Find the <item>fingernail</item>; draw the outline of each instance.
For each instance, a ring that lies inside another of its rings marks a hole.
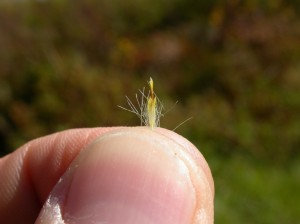
[[[197,204],[197,197],[195,187],[192,181],[189,169],[185,162],[177,154],[179,145],[150,130],[141,128],[139,129],[127,129],[115,131],[104,135],[87,147],[72,164],[70,168],[61,179],[50,196],[44,208],[44,214],[47,214],[47,209],[58,215],[61,223],[113,223],[131,224],[172,223],[194,223]]]

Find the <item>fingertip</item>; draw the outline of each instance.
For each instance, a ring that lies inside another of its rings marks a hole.
[[[44,214],[52,214],[46,210],[60,207],[62,220],[79,223],[107,221],[113,223],[201,223],[213,223],[213,196],[206,172],[195,159],[196,158],[186,147],[185,141],[164,129],[157,129],[153,131],[148,128],[121,128],[121,129],[109,132],[101,136],[87,147],[73,162],[70,169],[62,178],[51,194],[39,218],[43,219]]]

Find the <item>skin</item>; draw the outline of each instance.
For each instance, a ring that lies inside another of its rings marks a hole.
[[[175,133],[165,129],[159,128],[151,129],[143,127],[128,128],[122,127],[112,128],[94,128],[67,130],[37,139],[29,142],[10,154],[0,159],[0,223],[7,223],[140,223],[213,223],[213,210],[214,188],[213,179],[207,163],[199,151],[189,141]]]

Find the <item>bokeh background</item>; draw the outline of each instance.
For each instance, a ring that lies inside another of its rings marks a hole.
[[[14,0],[0,0],[0,154],[5,155],[29,140],[58,131],[73,128],[124,125],[132,126],[141,124],[137,117],[118,108],[117,105],[126,106],[125,95],[134,100],[136,91],[146,85],[150,75],[154,79],[156,92],[167,109],[179,100],[178,104],[162,120],[162,126],[171,129],[189,117],[194,117],[176,130],[196,145],[205,156],[212,170],[216,185],[215,206],[215,223],[297,223],[300,219],[300,12],[300,0],[212,0],[208,1],[194,0],[88,0],[84,1],[70,0],[42,0],[38,1]]]

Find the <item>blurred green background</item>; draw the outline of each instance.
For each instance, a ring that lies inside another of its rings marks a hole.
[[[7,1],[1,0],[0,6],[0,155],[7,154],[29,140],[58,131],[72,128],[123,125],[133,126],[141,124],[134,115],[120,109],[116,105],[126,106],[125,95],[133,99],[137,90],[145,86],[150,75],[154,79],[156,92],[167,109],[179,99],[178,105],[162,119],[162,126],[171,129],[189,117],[194,118],[176,130],[196,145],[205,156],[212,170],[216,185],[215,206],[215,223],[297,223],[300,218],[300,61],[300,1],[296,0],[213,0],[209,1],[193,0],[93,0],[81,1],[73,0]]]

